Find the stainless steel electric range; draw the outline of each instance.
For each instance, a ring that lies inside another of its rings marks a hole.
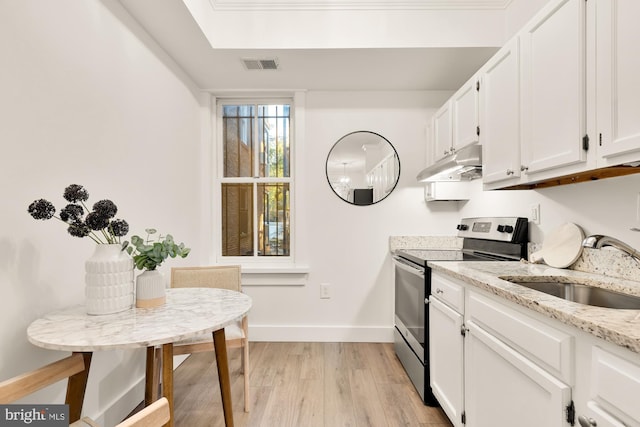
[[[428,265],[428,261],[514,261],[527,258],[528,219],[519,217],[479,217],[462,219],[457,226],[457,236],[463,239],[462,250],[403,249],[395,251],[393,258],[395,267],[395,319],[394,342],[395,350],[398,357],[425,404],[431,406],[439,406],[431,390],[429,378],[429,341],[428,336],[429,326],[428,299],[431,293],[431,270]]]

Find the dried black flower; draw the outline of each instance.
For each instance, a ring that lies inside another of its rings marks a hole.
[[[120,238],[126,235],[130,229],[127,222],[121,219],[113,219],[118,211],[117,207],[111,200],[103,199],[93,205],[93,211],[89,211],[84,202],[88,200],[90,194],[82,185],[72,184],[65,188],[63,196],[69,202],[56,217],[56,209],[52,203],[44,199],[36,200],[28,206],[28,211],[33,218],[43,220],[55,218],[66,224],[68,233],[75,237],[88,237],[97,244],[120,244]]]
[[[109,218],[97,212],[90,212],[86,217],[85,222],[88,227],[92,230],[101,230],[109,225]]]
[[[63,196],[66,200],[73,203],[81,201],[85,201],[89,199],[89,194],[87,190],[83,186],[75,184],[72,184],[65,188]]]
[[[106,200],[101,200],[97,202],[93,205],[93,210],[99,214],[108,218],[112,218],[116,215],[117,211],[117,207],[111,200],[105,199]]]
[[[88,226],[80,221],[77,221],[70,224],[67,230],[69,234],[75,237],[79,237],[80,238],[88,236],[91,231]]]
[[[128,233],[129,229],[129,225],[128,224],[125,220],[119,219],[116,219],[112,220],[109,227],[110,227],[111,233],[115,236],[120,237],[124,236]]]
[[[69,204],[60,211],[60,219],[66,222],[72,222],[81,220],[84,213],[84,210],[82,206],[75,204]]]
[[[30,214],[34,219],[43,220],[47,220],[53,217],[55,213],[55,209],[54,205],[50,202],[44,199],[38,199],[29,205],[28,210]]]

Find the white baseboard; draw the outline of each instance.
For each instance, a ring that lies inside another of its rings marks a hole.
[[[393,326],[368,327],[350,326],[327,326],[323,325],[313,326],[279,325],[250,325],[249,334],[250,341],[275,342],[393,342]]]
[[[144,375],[138,377],[138,379],[129,389],[124,391],[122,395],[100,413],[88,414],[98,425],[106,426],[118,424],[141,403],[144,397],[145,389],[145,380]],[[174,370],[190,355],[179,355],[174,357]]]
[[[99,425],[104,426],[115,425],[122,421],[128,414],[140,404],[141,400],[140,396],[144,396],[144,390],[145,384],[144,377],[142,377],[111,404],[103,409],[100,413],[86,414]],[[85,414],[83,410],[83,417]]]

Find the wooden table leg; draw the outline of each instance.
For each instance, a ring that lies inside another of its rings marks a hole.
[[[231,392],[229,372],[225,333],[223,328],[213,332],[213,339],[220,387],[221,391],[222,402],[225,422],[226,427],[234,427],[233,418]]]
[[[65,403],[69,405],[69,421],[72,423],[79,420],[81,416],[86,387],[92,358],[92,352],[75,352],[72,354],[82,354],[84,362],[84,370],[69,377],[67,385],[67,390]]]
[[[156,401],[159,396],[159,386],[160,382],[159,380],[161,360],[159,350],[152,346],[146,348],[146,363],[145,386],[145,407]]]
[[[169,427],[174,427],[174,410],[173,387],[173,346],[172,342],[167,344],[163,344],[162,349],[162,384],[163,396],[166,397],[169,402],[170,414],[170,421],[164,426]]]

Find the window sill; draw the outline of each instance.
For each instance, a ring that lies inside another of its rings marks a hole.
[[[282,266],[254,266],[242,266],[242,286],[305,286],[307,283],[307,277],[310,270],[309,266],[294,266],[290,267]]]
[[[257,266],[242,266],[242,273],[245,274],[308,274],[310,270],[308,266],[293,266],[289,267],[283,266]]]

